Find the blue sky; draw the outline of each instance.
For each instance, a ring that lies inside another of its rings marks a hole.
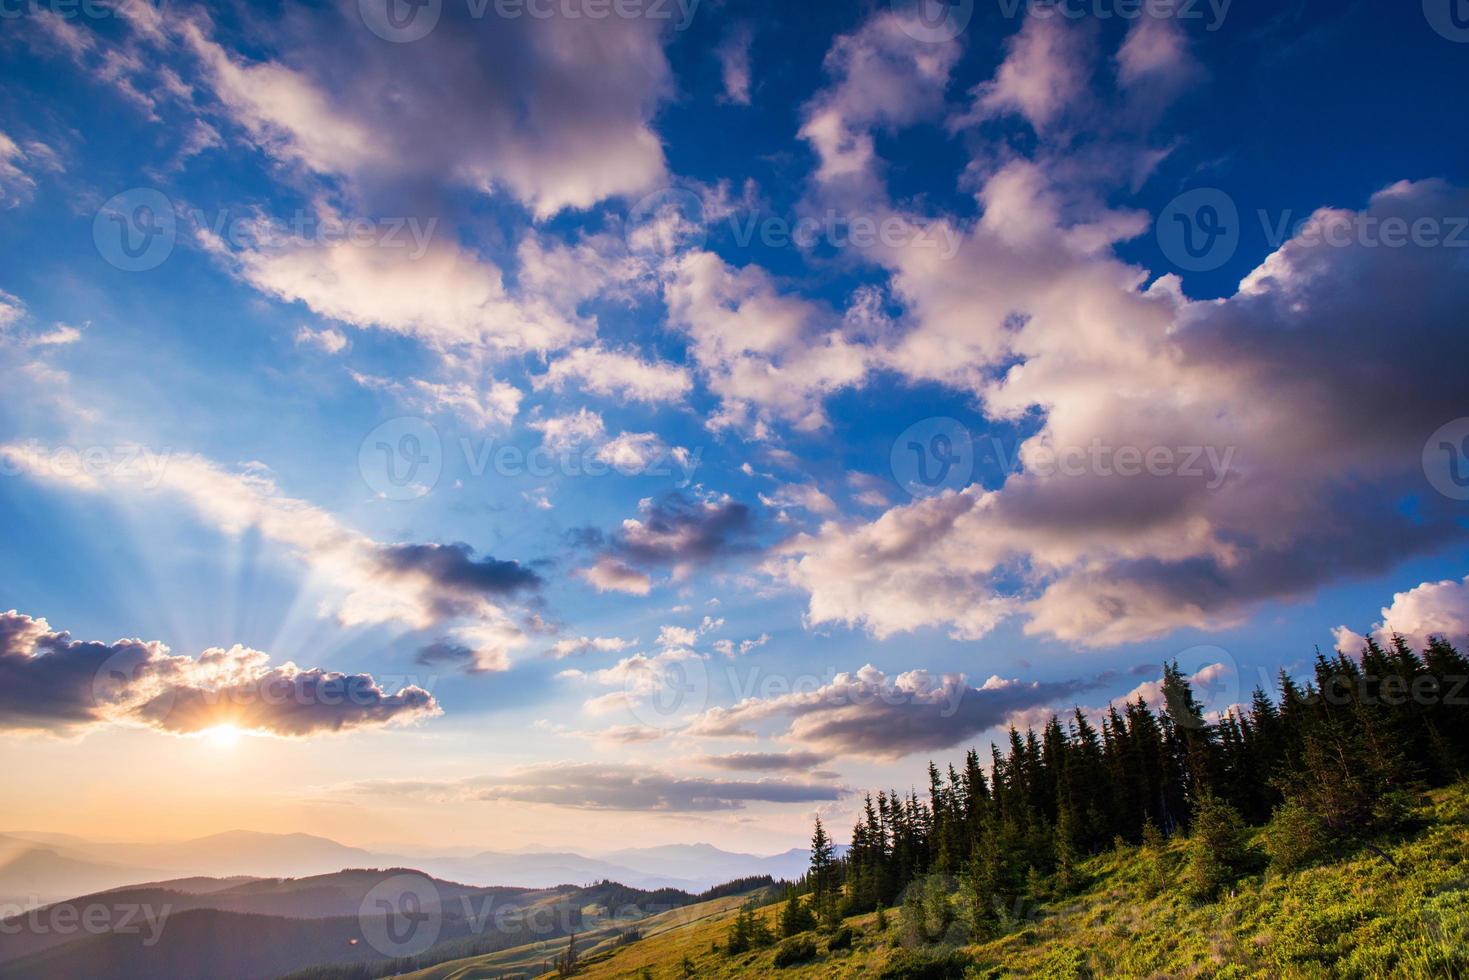
[[[1,572],[3,761],[22,781],[21,823],[151,835],[320,827],[352,842],[479,841],[490,819],[507,841],[717,839],[771,851],[798,843],[813,811],[844,822],[863,790],[915,781],[924,757],[952,758],[1005,724],[1147,691],[1162,661],[1179,656],[1223,711],[1263,678],[1373,631],[1469,633],[1464,505],[1445,445],[1469,447],[1461,384],[1469,243],[1463,90],[1469,41],[1429,4],[1184,5],[1171,16],[1135,16],[1127,4],[954,4],[947,24],[924,23],[908,5],[642,4],[608,17],[590,0],[522,7],[453,1],[393,9],[429,33],[395,41],[378,0],[331,5],[8,5],[0,41],[7,97],[0,109]],[[106,824],[77,809],[116,793],[152,801]],[[316,695],[338,675],[365,679],[369,696],[344,708]],[[293,703],[247,704],[240,694],[283,677]],[[125,682],[100,692],[91,675],[121,656]]]

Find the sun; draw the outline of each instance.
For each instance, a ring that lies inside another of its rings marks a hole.
[[[205,730],[201,733],[211,746],[219,748],[230,748],[236,745],[243,734],[240,729],[231,724],[222,724]]]

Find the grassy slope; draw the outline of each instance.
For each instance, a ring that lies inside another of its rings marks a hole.
[[[1396,870],[1369,850],[1346,854],[1341,860],[1280,877],[1263,872],[1243,879],[1218,903],[1194,904],[1175,894],[1143,898],[1141,857],[1134,847],[1099,855],[1084,865],[1090,883],[1079,894],[1045,905],[1031,922],[995,940],[965,948],[977,963],[972,976],[1091,977],[1469,977],[1469,784],[1436,794],[1421,812],[1425,825],[1378,844],[1400,867]],[[711,944],[723,944],[737,901],[728,910],[584,961],[578,976],[590,978],[639,977],[646,966],[657,980],[682,977],[686,955],[696,977],[779,976],[846,977],[877,976],[896,948],[898,914],[889,912],[893,928],[878,936],[872,915],[847,920],[860,933],[853,950],[827,954],[801,967],[774,969],[772,948],[733,958],[711,951]],[[1175,870],[1183,863],[1182,844],[1174,843],[1168,856]],[[761,913],[773,927],[780,908],[772,905]]]
[[[402,976],[399,980],[476,980],[518,972],[533,976],[540,972],[543,964],[565,953],[568,940],[563,937],[480,956],[452,961]],[[744,903],[743,897],[731,896],[657,914],[633,924],[642,934],[644,943],[660,944],[665,935],[694,928],[711,919],[723,922]],[[583,961],[613,950],[616,935],[628,927],[624,924],[579,934],[577,941],[578,955]]]

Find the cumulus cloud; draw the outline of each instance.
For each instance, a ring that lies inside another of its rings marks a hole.
[[[572,449],[587,443],[600,441],[605,431],[605,424],[601,414],[582,408],[574,413],[534,420],[529,423],[529,427],[542,433],[542,443],[549,449],[556,451]]]
[[[384,225],[381,237],[368,240],[328,236],[319,241],[277,227],[264,217],[240,225],[228,241],[208,228],[196,229],[201,245],[228,265],[234,273],[260,291],[286,302],[300,302],[317,315],[360,329],[380,329],[409,336],[444,354],[557,349],[588,333],[591,328],[541,296],[513,296],[505,289],[501,268],[424,226],[417,227],[415,245],[405,237],[396,245],[387,244],[388,227]],[[340,220],[330,209],[322,205],[321,221]]]
[[[466,544],[384,544],[346,526],[324,510],[282,493],[269,473],[256,463],[234,473],[196,455],[182,454],[123,453],[133,461],[97,470],[52,465],[56,453],[22,445],[0,445],[0,457],[17,472],[89,493],[160,491],[178,498],[225,534],[236,535],[253,530],[299,559],[335,594],[336,619],[344,626],[397,623],[412,629],[426,629],[455,621],[459,629],[475,631],[476,649],[493,637],[501,651],[517,648],[526,642],[500,603],[541,583],[537,574],[512,561],[478,558]]]
[[[224,115],[255,144],[278,159],[320,174],[369,181],[446,181],[487,192],[507,192],[541,218],[654,186],[664,175],[663,152],[650,120],[672,83],[659,32],[665,23],[650,17],[592,19],[569,17],[498,19],[489,31],[463,5],[445,4],[438,29],[412,44],[385,44],[355,22],[356,6],[329,5],[293,23],[296,30],[278,32],[265,53],[257,36],[249,56],[231,49],[200,17],[169,25],[200,66],[202,79]]]
[[[763,438],[772,421],[784,421],[804,430],[821,428],[827,421],[822,399],[831,393],[859,382],[867,372],[867,351],[861,344],[850,341],[822,309],[808,300],[778,291],[768,272],[754,265],[735,270],[711,252],[691,252],[680,257],[663,290],[671,322],[689,335],[692,355],[711,391],[721,398],[721,409],[707,423],[714,429],[733,427]]]
[[[574,574],[586,581],[600,592],[614,591],[635,595],[647,595],[651,591],[652,583],[651,576],[616,559],[604,556],[598,559],[592,566],[577,570]]]
[[[581,533],[582,542],[593,546],[599,553],[594,565],[577,573],[603,591],[614,590],[646,595],[652,586],[651,571],[669,571],[676,581],[693,570],[729,555],[752,551],[753,520],[748,507],[726,496],[697,497],[675,492],[655,500],[649,497],[639,503],[639,516],[627,519],[609,536],[594,528]]]
[[[979,191],[985,210],[951,263],[911,250],[893,252],[894,287],[910,310],[904,337],[889,350],[889,363],[911,377],[938,380],[975,392],[991,419],[1019,424],[1038,415],[1044,422],[1018,448],[1015,472],[996,491],[975,487],[893,508],[873,523],[832,522],[788,544],[770,570],[811,593],[810,620],[863,625],[879,637],[926,626],[947,626],[960,637],[976,638],[1009,614],[1024,614],[1027,632],[1090,645],[1111,645],[1185,627],[1216,628],[1236,623],[1260,600],[1304,593],[1343,575],[1370,574],[1464,536],[1444,497],[1426,491],[1420,452],[1426,438],[1446,421],[1469,414],[1469,403],[1455,386],[1420,385],[1398,398],[1365,397],[1469,356],[1469,344],[1453,313],[1469,303],[1460,250],[1440,247],[1379,248],[1366,230],[1469,212],[1469,194],[1440,182],[1400,183],[1375,194],[1363,212],[1323,209],[1221,301],[1191,302],[1171,275],[1145,286],[1146,272],[1115,259],[1107,243],[1138,230],[1129,215],[1104,212],[1069,218],[1046,167],[1019,161],[998,171]],[[1421,495],[1420,513],[1398,505],[1408,494]]]
[[[961,674],[935,678],[924,670],[909,671],[891,678],[870,664],[854,673],[839,673],[828,683],[769,698],[748,698],[732,706],[708,709],[685,729],[684,734],[715,738],[750,737],[757,726],[773,719],[789,722],[781,738],[809,752],[893,760],[916,752],[945,750],[1003,724],[1017,713],[1075,695],[1104,681],[1025,682],[993,676],[978,688],[969,685]]]
[[[966,122],[975,122],[1009,113],[1021,114],[1037,131],[1044,131],[1087,93],[1092,66],[1092,40],[1088,25],[1063,17],[1028,16],[1018,33],[1007,42],[1008,53],[993,79],[978,86],[972,93],[974,102]],[[1129,38],[1130,52],[1124,66],[1150,64],[1160,56],[1154,50],[1160,42]]]
[[[159,641],[120,640],[110,643],[74,640],[69,633],[53,631],[47,621],[11,611],[0,614],[0,730],[66,733],[107,724],[142,727],[183,736],[227,725],[246,732],[289,737],[303,737],[419,720],[442,713],[432,694],[414,685],[389,694],[369,675],[300,668],[290,662],[271,667],[268,654],[240,646],[208,649],[195,658],[174,655]]]
[[[1461,648],[1469,639],[1469,577],[1461,581],[1447,580],[1425,583],[1394,595],[1392,602],[1381,610],[1381,620],[1367,633],[1380,644],[1387,647],[1398,634],[1415,650],[1424,650],[1433,636],[1440,636]],[[1340,625],[1333,631],[1337,651],[1352,655],[1359,655],[1366,645],[1367,637]]]
[[[537,388],[549,388],[559,391],[570,383],[578,390],[602,396],[649,403],[677,402],[691,390],[692,380],[687,369],[679,365],[658,361],[647,361],[630,352],[594,345],[574,349],[552,362],[545,373],[531,378]]]
[[[818,158],[817,181],[824,184],[867,187],[877,165],[873,135],[874,130],[890,131],[939,113],[949,73],[961,53],[957,40],[921,40],[922,30],[914,31],[899,11],[884,11],[869,18],[856,32],[835,38],[824,62],[833,83],[818,93],[804,109],[800,136],[811,144]]]

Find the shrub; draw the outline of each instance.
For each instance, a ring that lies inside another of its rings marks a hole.
[[[1167,886],[1169,878],[1165,839],[1154,823],[1150,819],[1144,825],[1142,844],[1138,854],[1143,865],[1141,879],[1143,894],[1148,897],[1155,897],[1163,892]]]
[[[810,961],[819,954],[815,943],[810,936],[799,936],[782,942],[775,952],[773,963],[778,969]]]
[[[956,913],[949,895],[948,883],[943,877],[935,875],[913,883],[907,890],[900,911],[900,922],[903,941],[909,945],[932,944],[946,938],[955,921]]]
[[[963,978],[973,962],[972,958],[957,950],[931,951],[917,951],[898,949],[878,975],[879,980],[952,980]]]
[[[843,925],[828,939],[828,950],[833,951],[849,949],[853,944],[855,937],[855,931],[849,926]]]
[[[1305,866],[1324,854],[1327,841],[1326,827],[1318,817],[1299,802],[1288,801],[1276,810],[1263,836],[1262,843],[1273,870],[1287,873]]]
[[[1190,897],[1200,900],[1212,900],[1222,888],[1236,879],[1245,860],[1243,821],[1237,812],[1226,803],[1211,795],[1205,795],[1199,801],[1194,814],[1194,821],[1188,844],[1188,863],[1185,874],[1185,888]]]

